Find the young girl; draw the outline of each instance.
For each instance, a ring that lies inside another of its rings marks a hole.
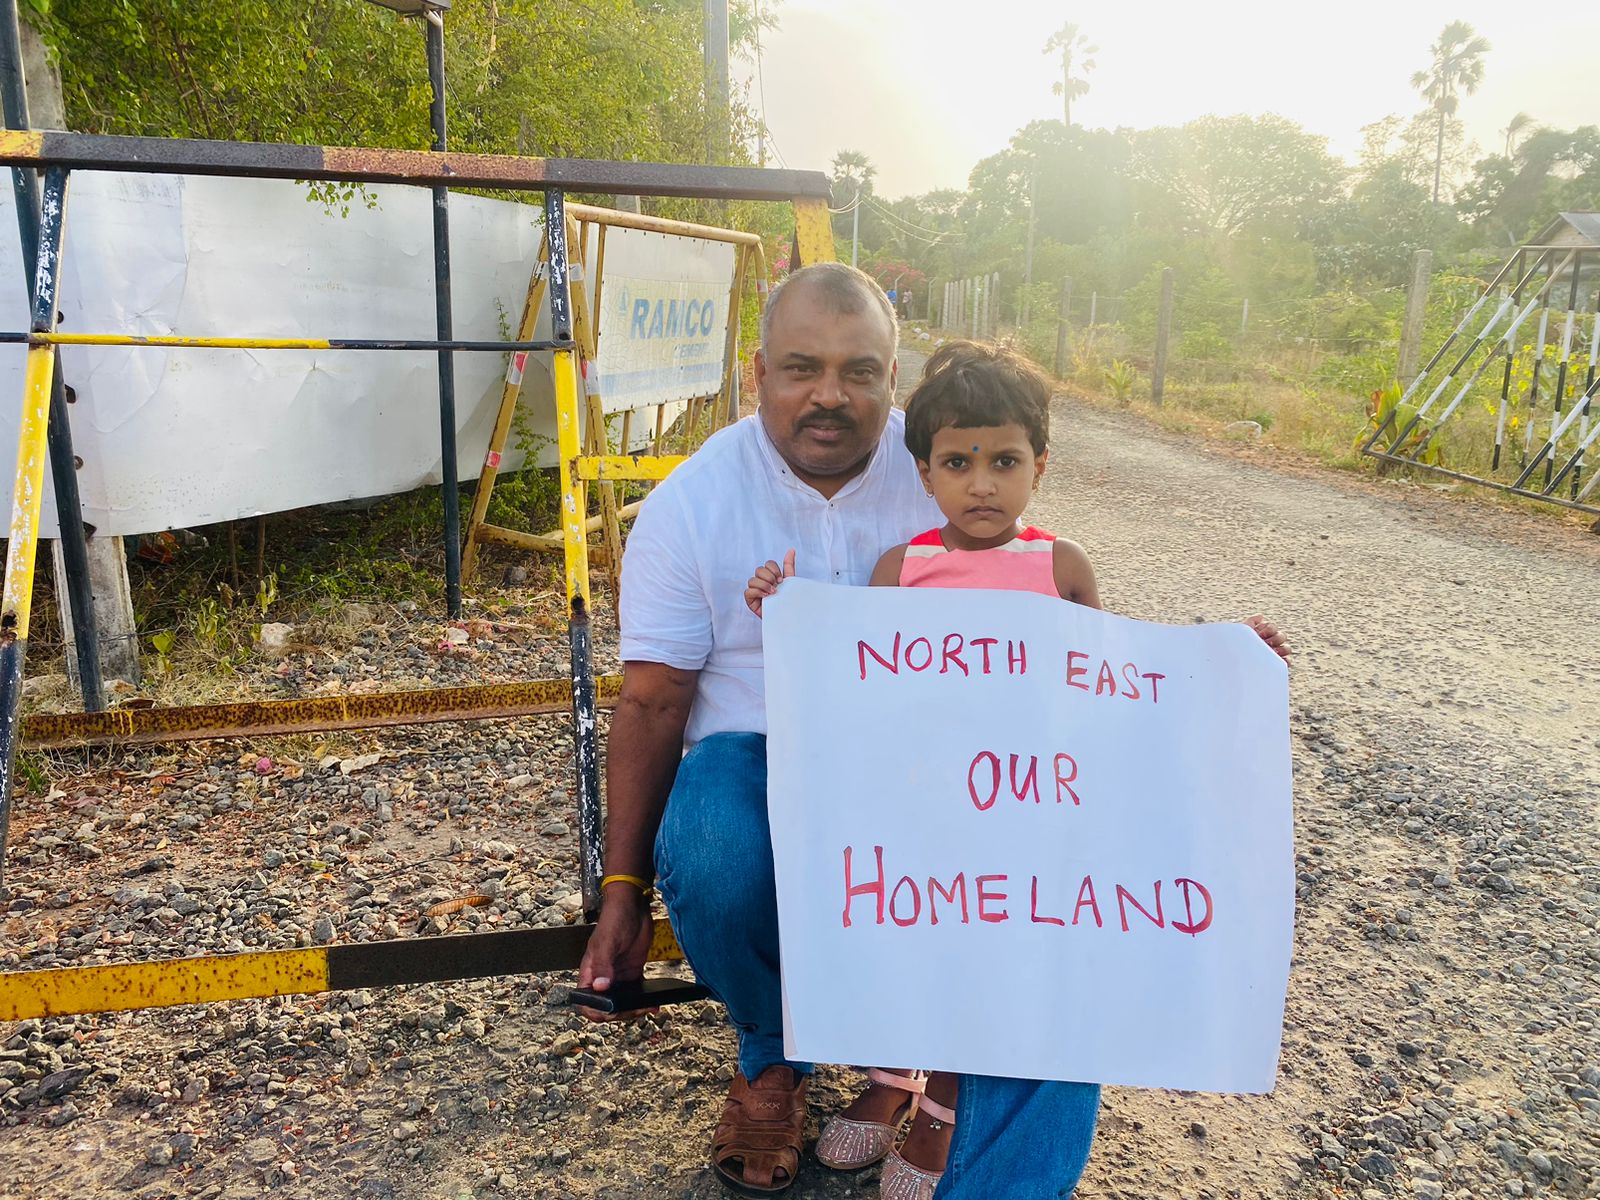
[[[870,580],[872,586],[989,588],[1038,592],[1099,609],[1094,570],[1080,545],[1032,526],[1024,527],[1020,519],[1046,468],[1051,383],[1034,365],[1004,347],[960,341],[946,344],[928,360],[922,380],[907,404],[905,438],[927,489],[947,519],[944,527],[927,531],[883,554]],[[956,1117],[957,1075],[873,1069],[868,1089],[826,1125],[815,1148],[820,1161],[837,1170],[858,1170],[886,1158],[880,1188],[884,1200],[929,1200],[943,1173]],[[1057,1137],[1080,1140],[1086,1159],[1098,1091],[1088,1084],[1040,1084],[1040,1088],[1094,1090],[1096,1095],[1042,1099],[1045,1106],[1077,1114],[1085,1129],[1056,1129]],[[781,568],[769,560],[748,582],[744,598],[759,617],[761,604],[794,569],[792,551]],[[1248,620],[1266,642],[1287,659],[1285,640],[1262,618]],[[898,1131],[910,1117],[912,1127],[896,1149]],[[1077,1179],[1056,1181],[1065,1195]]]

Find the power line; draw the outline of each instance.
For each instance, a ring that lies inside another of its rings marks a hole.
[[[952,230],[941,232],[929,230],[911,224],[869,198],[868,203],[900,233],[931,246],[936,245],[947,239],[962,240],[966,235],[958,230]]]
[[[758,101],[760,113],[760,137],[763,148],[770,135],[766,122],[764,89],[763,58],[760,34],[761,23],[760,0],[753,0],[753,14],[758,90]],[[765,166],[764,150],[759,156],[761,166]]]
[[[932,235],[946,236],[957,231],[952,230],[940,231],[918,225],[880,204],[874,199],[868,196],[868,202],[883,215],[893,220],[899,221],[906,227]]]

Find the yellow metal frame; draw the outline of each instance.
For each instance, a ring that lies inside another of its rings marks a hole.
[[[18,442],[11,522],[9,528],[4,587],[4,606],[0,618],[0,635],[24,644],[28,637],[31,613],[32,585],[43,496],[43,477],[47,456],[47,429],[56,355],[53,346],[37,345],[30,348],[26,357],[24,389]]]
[[[508,937],[506,933],[335,944],[327,947],[206,956],[84,967],[0,972],[0,1022],[79,1014],[124,1011],[277,996],[314,994],[368,986],[372,964],[384,964],[392,982],[435,982],[439,976],[428,968],[437,958],[436,943],[445,942],[450,949],[461,949],[477,937]],[[544,946],[540,965],[510,960],[492,973],[577,968],[583,942],[571,939],[572,926],[518,932],[523,939],[538,939]],[[667,920],[656,919],[646,961],[676,963],[684,958]],[[479,968],[468,977],[482,977],[490,972]]]
[[[725,371],[718,395],[691,401],[684,421],[692,436],[705,419],[707,402],[712,406],[708,433],[720,428],[732,414],[739,383],[738,343],[740,303],[753,276],[759,305],[765,307],[767,271],[765,252],[760,235],[578,204],[565,205],[574,280],[591,271],[595,290],[592,306],[583,286],[572,288],[574,349],[553,351],[558,466],[560,477],[560,527],[551,533],[535,534],[488,524],[485,516],[520,394],[522,369],[515,361],[508,375],[469,521],[463,560],[463,578],[471,578],[485,541],[534,552],[561,552],[564,556],[566,597],[589,603],[590,554],[595,551],[605,564],[615,596],[621,551],[621,523],[636,514],[640,502],[618,505],[614,483],[636,481],[659,482],[688,457],[660,454],[666,406],[658,406],[652,454],[631,454],[634,412],[622,413],[619,453],[614,452],[600,388],[590,367],[597,357],[607,229],[624,228],[733,244],[737,250],[729,297]],[[832,244],[825,203],[795,200],[797,229],[803,229],[810,254],[825,246],[830,259]],[[548,246],[542,246],[518,333],[519,340],[530,340],[543,294]],[[589,487],[599,485],[599,513],[589,516]],[[813,227],[819,212],[827,241],[819,242]],[[599,534],[598,546],[590,547],[593,534]]]
[[[322,992],[329,988],[327,949],[258,952],[187,960],[167,960],[38,971],[11,971],[0,974],[0,1020],[18,1020],[72,1014],[130,1010],[239,999]]]

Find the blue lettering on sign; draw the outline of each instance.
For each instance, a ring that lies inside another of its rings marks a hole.
[[[692,299],[681,303],[676,299],[651,301],[642,298],[633,300],[629,334],[632,339],[646,340],[712,335],[716,326],[716,302],[712,299]]]

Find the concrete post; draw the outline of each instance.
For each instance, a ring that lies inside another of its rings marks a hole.
[[[1065,368],[1067,357],[1071,300],[1072,294],[1072,277],[1065,277],[1062,282],[1060,299],[1058,309],[1058,321],[1055,354],[1055,374],[1058,379],[1065,377]]]
[[[1399,350],[1397,377],[1402,387],[1408,387],[1417,376],[1431,267],[1431,250],[1417,250],[1414,258],[1412,278],[1410,282]]]
[[[1158,405],[1163,403],[1165,377],[1167,364],[1174,296],[1174,268],[1168,267],[1163,269],[1161,280],[1161,294],[1155,355],[1152,376],[1152,401]]]
[[[102,676],[107,682],[117,678],[137,685],[141,678],[138,639],[122,537],[90,537],[87,541],[90,581],[98,635]],[[51,560],[57,585],[55,591],[66,647],[67,678],[75,689],[79,687],[79,675],[70,609],[64,584],[65,569],[60,539],[51,539]]]

